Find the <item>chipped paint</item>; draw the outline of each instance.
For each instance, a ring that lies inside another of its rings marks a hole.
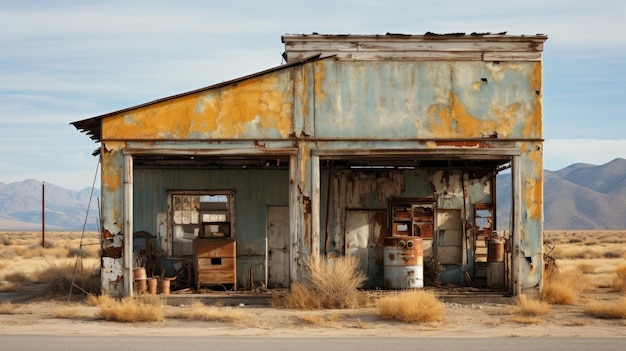
[[[322,61],[315,64],[323,68],[324,75],[316,78],[315,86],[316,118],[316,137],[353,138],[479,138],[496,136],[500,138],[537,138],[541,136],[541,99],[538,95],[541,69],[540,63],[515,63],[511,62],[496,64],[489,62],[368,62]],[[532,121],[533,125],[529,126],[528,121]]]
[[[293,91],[291,81],[291,70],[277,72],[257,77],[218,89],[189,95],[143,107],[122,114],[103,119],[102,140],[173,139],[224,138],[286,138],[292,131]]]
[[[400,196],[405,191],[405,174],[400,171],[393,171],[372,173],[340,171],[333,174],[332,197],[333,201],[332,206],[333,233],[332,234],[334,246],[337,253],[343,254],[344,244],[345,210],[351,208],[372,208],[379,207],[386,208],[386,201],[391,198]]]

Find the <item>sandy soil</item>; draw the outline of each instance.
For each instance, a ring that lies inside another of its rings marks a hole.
[[[551,312],[535,323],[525,324],[512,321],[512,305],[504,303],[460,303],[446,302],[444,318],[441,322],[424,324],[411,324],[379,319],[374,308],[347,310],[301,311],[272,308],[265,306],[242,306],[221,308],[235,308],[245,312],[247,317],[239,322],[231,323],[168,319],[162,322],[130,323],[108,322],[97,318],[98,308],[89,306],[82,301],[72,302],[39,298],[16,305],[18,312],[11,314],[0,314],[0,334],[106,335],[121,335],[262,336],[289,337],[298,336],[321,336],[338,337],[342,336],[425,337],[511,337],[520,336],[585,337],[626,337],[626,320],[608,320],[591,318],[583,313],[583,303],[572,306],[552,306]],[[616,300],[623,295],[616,293],[593,292],[580,299]],[[58,310],[76,310],[80,316],[69,319],[55,318]],[[181,308],[176,306],[166,306],[166,314],[169,309]]]

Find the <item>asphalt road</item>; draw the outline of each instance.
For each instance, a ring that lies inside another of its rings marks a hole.
[[[369,337],[295,337],[291,338],[255,337],[227,337],[223,336],[191,337],[181,336],[167,337],[161,336],[113,335],[107,337],[101,336],[64,336],[42,335],[0,335],[0,350],[57,350],[61,351],[74,350],[106,351],[113,350],[144,350],[148,351],[167,350],[227,350],[231,351],[248,350],[260,351],[265,350],[277,351],[288,350],[306,351],[335,350],[347,351],[388,350],[398,351],[411,350],[445,351],[494,350],[500,351],[533,350],[567,351],[590,350],[597,351],[626,350],[626,338],[548,338],[544,337],[530,338],[515,337],[507,338],[391,338]]]

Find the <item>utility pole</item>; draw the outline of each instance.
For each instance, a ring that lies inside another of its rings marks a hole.
[[[41,243],[42,247],[45,247],[45,182],[42,181],[42,239]]]

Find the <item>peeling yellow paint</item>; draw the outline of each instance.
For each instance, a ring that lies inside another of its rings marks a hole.
[[[103,119],[103,140],[112,139],[191,139],[203,137],[216,138],[232,138],[271,135],[287,137],[292,129],[292,119],[293,99],[290,72],[278,72],[248,79],[232,85],[169,100],[135,109],[127,113]]]
[[[314,66],[314,89],[316,101],[316,108],[319,108],[324,100],[326,100],[326,94],[322,88],[322,84],[325,74],[325,69],[324,62],[316,62]]]
[[[491,120],[480,119],[470,114],[459,98],[453,93],[449,93],[449,105],[444,105],[440,104],[430,106],[428,110],[429,117],[433,132],[439,138],[469,137],[471,138],[484,136],[485,134],[493,131],[504,130],[501,126],[506,124],[506,118],[498,119],[498,122]],[[512,106],[507,110],[513,110],[517,107]]]
[[[543,138],[543,120],[542,91],[541,93],[542,85],[542,68],[541,63],[534,63],[528,78],[528,83],[532,90],[533,89],[536,94],[533,104],[533,109],[527,119],[523,131],[523,136],[531,138]]]

